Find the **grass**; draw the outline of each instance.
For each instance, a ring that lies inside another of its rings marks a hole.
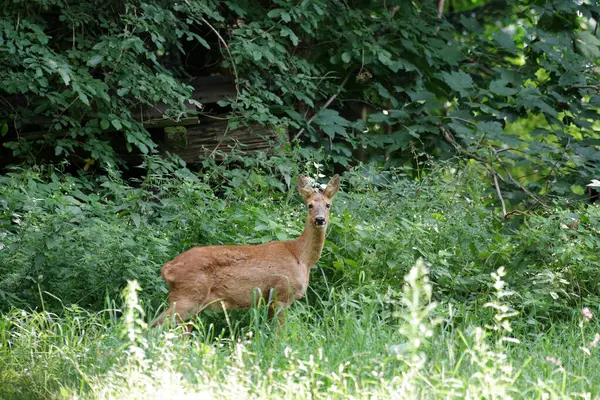
[[[110,175],[95,179],[36,169],[17,171],[0,179],[0,274],[0,331],[0,399],[88,398],[92,399],[207,398],[382,398],[600,398],[599,318],[582,315],[585,306],[598,315],[598,249],[600,245],[600,207],[558,204],[535,215],[506,221],[494,216],[494,201],[483,183],[480,170],[473,166],[459,169],[443,164],[431,166],[418,180],[407,180],[402,170],[385,171],[360,169],[343,174],[344,191],[337,195],[324,252],[312,275],[307,298],[292,305],[283,328],[270,325],[263,307],[223,314],[207,312],[198,318],[192,336],[179,327],[149,330],[146,324],[158,314],[167,293],[159,274],[160,265],[194,244],[255,243],[298,236],[306,212],[291,190],[280,183],[308,169],[312,177],[320,175],[316,163],[299,163],[283,177],[276,172],[281,160],[235,169],[216,168],[198,176],[182,168],[152,173],[135,185]],[[425,260],[432,282],[420,261]],[[116,300],[125,287],[125,297]]]
[[[510,333],[510,321],[520,321],[510,314],[503,287],[492,301],[495,318],[482,318],[482,313],[473,313],[443,304],[437,306],[429,300],[430,285],[416,266],[409,275],[402,294],[394,291],[384,294],[366,295],[369,291],[331,292],[329,297],[319,300],[319,308],[302,301],[293,306],[283,327],[271,326],[261,308],[222,317],[209,315],[196,319],[196,330],[189,336],[181,328],[147,330],[134,283],[127,289],[124,312],[111,310],[94,313],[71,307],[59,317],[51,313],[15,310],[0,317],[0,399],[73,398],[130,399],[173,398],[458,398],[594,398],[600,395],[600,361],[597,350],[588,345],[599,330],[595,317],[588,321],[579,316],[545,330],[516,328]],[[452,316],[462,312],[461,323]],[[590,349],[588,356],[582,347]]]

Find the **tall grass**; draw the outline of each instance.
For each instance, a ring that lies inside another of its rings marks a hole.
[[[302,301],[293,307],[284,326],[270,325],[262,308],[244,312],[247,322],[217,331],[202,318],[198,319],[195,331],[188,335],[182,327],[149,330],[137,294],[139,287],[132,281],[125,292],[123,318],[116,318],[114,310],[92,313],[67,308],[61,318],[47,312],[27,312],[15,310],[0,318],[0,397],[9,399],[28,398],[160,399],[169,398],[284,398],[288,399],[327,398],[411,399],[418,398],[593,398],[600,395],[600,357],[592,341],[598,330],[597,318],[581,316],[546,332],[531,330],[521,338],[509,325],[514,316],[501,270],[490,281],[497,288],[489,303],[494,318],[487,320],[474,318],[457,320],[451,306],[431,302],[432,287],[424,264],[420,262],[406,275],[404,289],[385,293],[333,292],[318,309]]]

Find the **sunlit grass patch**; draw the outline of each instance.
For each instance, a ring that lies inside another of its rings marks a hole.
[[[404,287],[368,297],[364,292],[335,291],[316,308],[302,301],[291,309],[284,327],[272,326],[261,309],[247,311],[244,325],[235,321],[223,330],[200,318],[191,336],[182,327],[148,330],[134,282],[127,288],[123,313],[112,310],[92,314],[77,308],[68,308],[60,317],[50,313],[13,310],[0,318],[0,397],[9,399],[36,398],[153,399],[178,398],[286,398],[290,399],[323,398],[407,399],[420,398],[593,398],[599,394],[600,363],[595,335],[599,332],[597,318],[588,314],[578,315],[572,322],[520,337],[522,330],[510,328],[514,317],[501,270],[490,283],[497,288],[489,303],[491,314],[480,313],[481,319],[465,319],[467,325],[455,319],[453,308],[443,302],[437,306],[431,302],[432,287],[427,280],[427,269],[419,263],[406,277]]]

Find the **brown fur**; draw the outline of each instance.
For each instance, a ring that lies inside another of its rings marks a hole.
[[[161,275],[170,288],[169,302],[170,306],[153,324],[154,327],[175,313],[180,321],[188,319],[205,308],[218,309],[244,309],[252,306],[255,293],[259,293],[265,300],[269,301],[269,314],[273,316],[277,306],[287,307],[295,300],[303,297],[308,286],[310,270],[320,257],[323,248],[331,201],[339,189],[339,176],[335,175],[329,182],[325,190],[319,193],[308,186],[308,180],[301,176],[298,180],[298,188],[306,203],[308,211],[304,232],[296,240],[271,242],[260,245],[236,245],[195,247],[181,254],[161,268]],[[316,226],[320,218],[324,226]],[[279,313],[279,321],[283,321],[283,313]]]

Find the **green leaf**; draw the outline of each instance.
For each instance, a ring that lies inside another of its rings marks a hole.
[[[446,62],[451,66],[458,66],[459,63],[464,57],[458,46],[454,45],[452,46],[445,46],[441,49],[437,53],[439,57]]]
[[[102,55],[94,55],[89,61],[88,59],[87,65],[91,67],[94,67],[101,63],[104,59],[104,56]]]
[[[347,52],[343,52],[345,53],[342,53],[341,58],[344,63],[350,63],[351,59],[351,54]]]
[[[582,186],[574,184],[572,185],[571,186],[571,190],[574,194],[578,195],[582,195],[585,193],[585,189]]]
[[[0,135],[3,137],[7,134],[8,130],[8,124],[5,122],[4,122],[0,130]]]
[[[139,228],[141,224],[141,218],[139,214],[135,213],[134,212],[131,216],[132,221],[136,227],[137,228]]]
[[[47,249],[51,249],[56,247],[57,245],[57,241],[56,237],[50,236],[45,239],[45,242]]]
[[[441,74],[436,74],[436,76],[450,86],[450,88],[460,93],[461,97],[466,97],[468,94],[467,89],[472,88],[473,84],[473,80],[469,75],[462,71],[456,72],[454,71],[450,73],[446,72],[442,72]]]
[[[137,143],[137,147],[139,148],[143,155],[144,154],[148,154],[149,150],[147,146],[143,143]]]
[[[70,74],[69,67],[65,65],[58,68],[58,72],[62,79],[65,84],[65,85],[69,85],[69,84],[71,80]]]
[[[501,31],[491,34],[494,39],[502,48],[511,53],[514,54],[518,51],[516,45],[511,36]]]
[[[281,17],[284,22],[289,22],[291,21],[291,17],[290,14],[284,11],[281,12]]]
[[[282,10],[280,9],[273,9],[267,13],[267,16],[270,18],[276,18],[280,17]]]
[[[535,102],[535,105],[543,112],[554,117],[558,117],[558,111],[543,101],[539,100]]]
[[[122,129],[122,125],[120,121],[117,119],[113,119],[111,122],[115,129],[120,130]]]
[[[301,114],[300,114],[296,111],[292,109],[286,109],[285,112],[293,119],[297,121],[304,121],[304,119]]]
[[[346,132],[345,128],[349,126],[349,121],[341,117],[337,111],[329,109],[325,109],[320,111],[317,118],[313,121],[332,139],[336,134],[339,135],[346,136]]]
[[[575,42],[576,47],[580,54],[589,59],[592,60],[600,58],[600,40],[591,33],[587,31],[583,31],[578,33]]]
[[[390,67],[391,69],[396,70],[396,71],[401,69],[408,72],[414,71],[418,71],[417,67],[413,64],[408,61],[401,58],[398,58],[398,59],[391,62]]]
[[[81,92],[78,94],[78,98],[85,104],[89,106],[90,104],[89,100],[86,94]]]
[[[288,13],[282,9],[273,9],[267,13],[267,16],[274,19],[279,17],[285,22],[289,22],[291,21],[291,17],[289,13]]]
[[[498,122],[493,121],[491,122],[481,122],[477,124],[477,130],[481,133],[485,134],[488,139],[496,139],[503,135],[503,130],[502,125]]]
[[[460,19],[460,23],[467,29],[472,32],[479,32],[482,30],[481,26],[478,21],[474,18],[468,18],[461,14]]]
[[[470,139],[473,134],[473,130],[467,125],[460,122],[453,122],[448,124],[448,125],[457,136]]]
[[[420,90],[422,91],[412,92],[407,92],[412,102],[425,101],[432,100],[436,98],[435,94],[432,93],[426,90]]]
[[[534,105],[539,99],[541,94],[537,88],[531,87],[523,88],[519,93],[517,100],[517,105],[521,106],[527,109],[532,109]]]
[[[294,46],[297,46],[299,42],[298,38],[294,32],[289,28],[284,26],[281,30],[280,33],[282,37],[289,37],[291,41]]]
[[[578,72],[580,71],[566,71],[565,73],[561,75],[558,82],[561,86],[584,85],[585,83],[585,78]]]
[[[507,87],[508,81],[503,79],[491,81],[489,89],[492,93],[502,96],[511,96],[519,92],[518,91],[517,89]]]
[[[107,130],[110,126],[110,122],[108,120],[102,119],[100,123],[100,125],[103,130]]]
[[[279,232],[279,231],[275,233],[276,238],[280,241],[284,241],[289,239],[288,235],[284,232]]]

